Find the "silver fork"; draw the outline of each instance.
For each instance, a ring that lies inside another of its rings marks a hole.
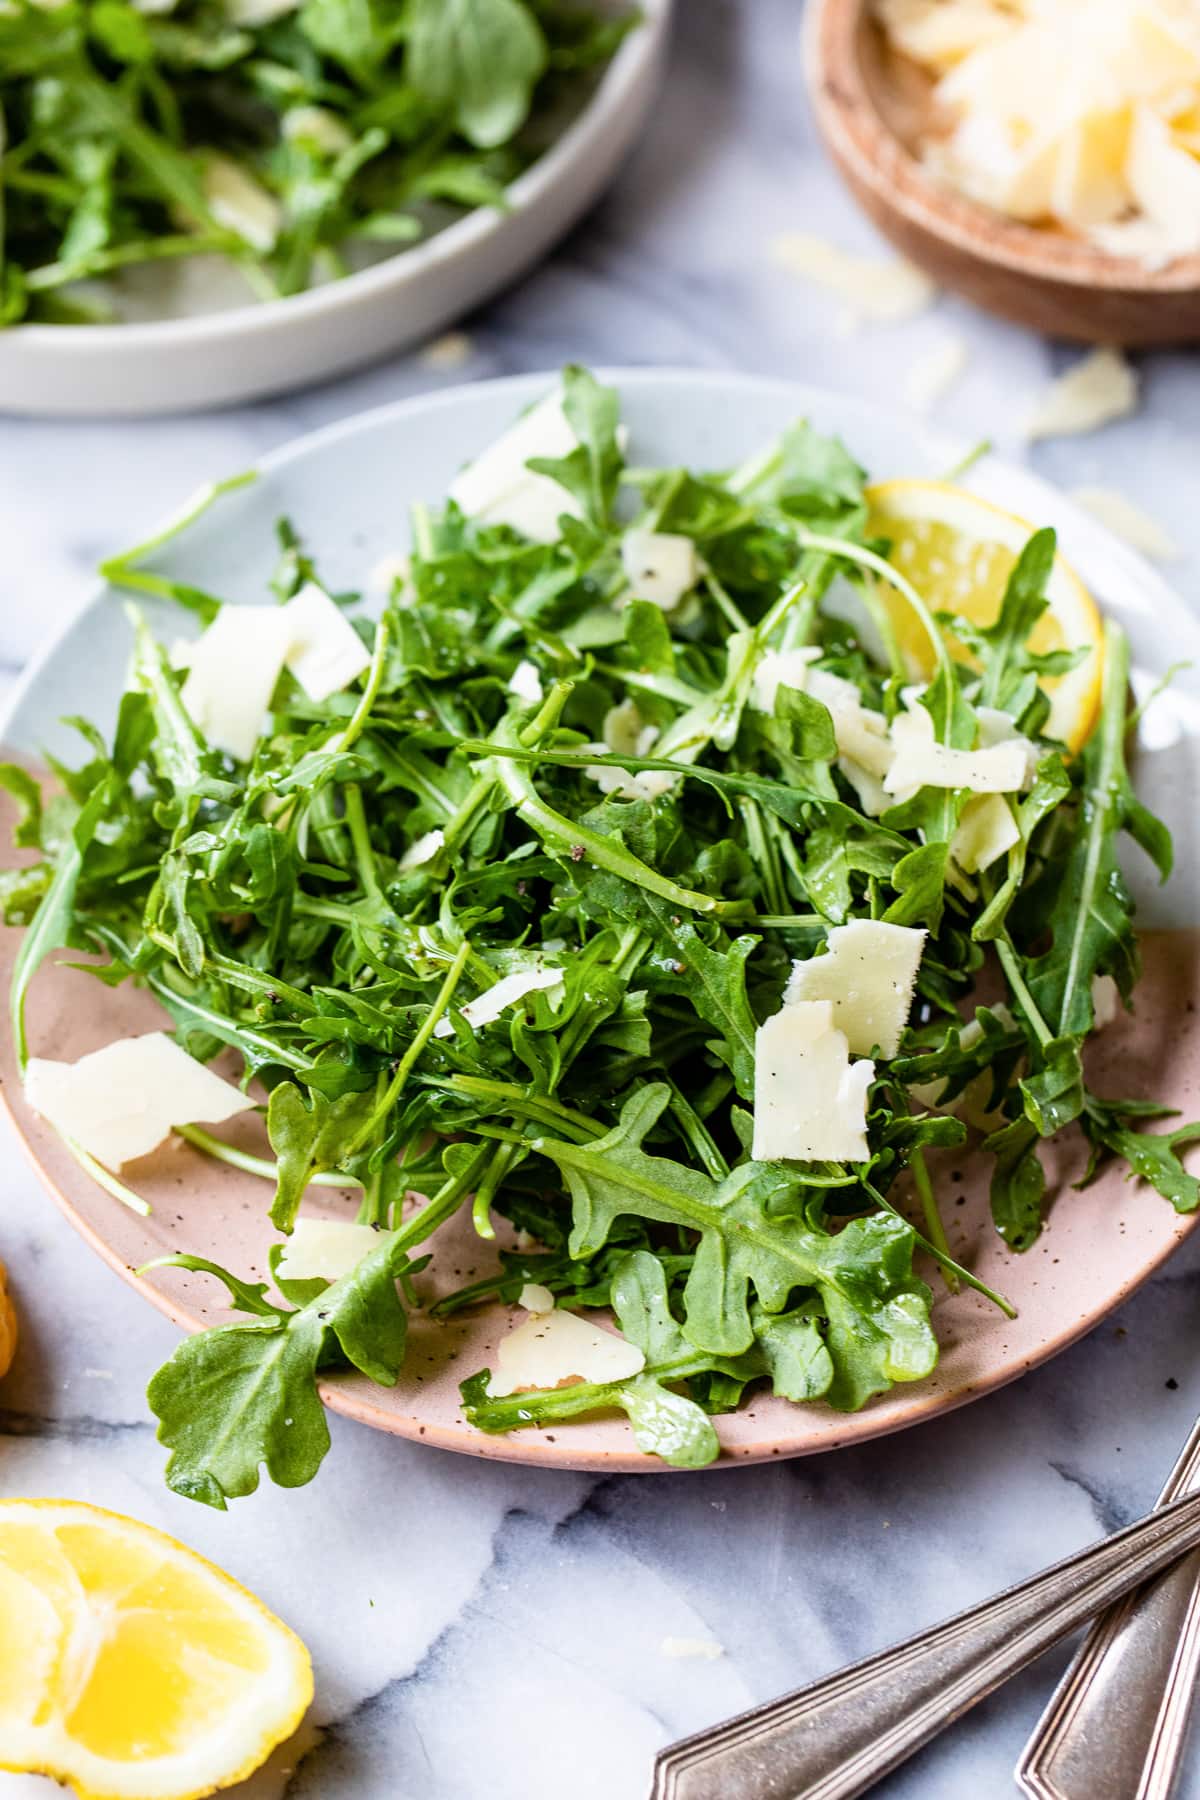
[[[1200,1552],[1193,1552],[1134,1594],[1129,1595],[1096,1621],[1059,1685],[1028,1742],[1015,1771],[1019,1787],[1034,1800],[1170,1800],[1182,1760],[1200,1660]],[[1200,1487],[1200,1424],[1198,1420],[1159,1498],[1159,1508]]]
[[[657,1756],[650,1800],[853,1800],[985,1696],[1057,1641],[1200,1545],[1200,1492],[1170,1503],[1142,1520],[995,1597],[903,1643],[814,1684],[667,1747]]]

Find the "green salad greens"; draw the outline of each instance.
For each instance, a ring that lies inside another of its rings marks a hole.
[[[1099,723],[1079,756],[1047,737],[1046,682],[1075,658],[1029,651],[1055,552],[1051,531],[1029,539],[992,627],[930,616],[868,529],[862,472],[844,446],[799,422],[751,463],[721,475],[626,466],[615,393],[569,367],[557,419],[570,447],[517,472],[553,523],[542,542],[495,518],[512,486],[470,518],[457,505],[413,507],[411,556],[375,619],[339,594],[361,640],[361,673],[319,703],[285,670],[250,756],[234,758],[207,741],[183,702],[182,677],[130,601],[137,643],[111,743],[80,721],[88,758],[76,769],[55,762],[52,800],[17,768],[4,776],[25,807],[17,838],[42,856],[3,877],[7,918],[29,926],[11,997],[19,1045],[31,973],[55,945],[102,953],[101,981],[147,986],[197,1059],[231,1048],[265,1092],[271,1155],[249,1160],[197,1126],[183,1128],[196,1146],[259,1170],[276,1243],[273,1287],[185,1254],[172,1260],[220,1278],[242,1319],[183,1340],[149,1386],[175,1490],[217,1507],[256,1488],[262,1466],[284,1486],[312,1478],[329,1444],[316,1375],[347,1366],[392,1385],[404,1364],[407,1319],[439,1276],[437,1317],[540,1284],[567,1310],[608,1307],[645,1364],[624,1378],[502,1394],[482,1369],[462,1383],[466,1417],[489,1433],[620,1408],[641,1448],[688,1467],[718,1454],[712,1420],[760,1382],[791,1401],[850,1409],[931,1371],[939,1354],[917,1252],[950,1284],[979,1282],[950,1258],[927,1151],[965,1142],[964,1095],[984,1114],[995,1226],[1015,1252],[1036,1240],[1044,1201],[1040,1142],[1075,1121],[1098,1162],[1118,1156],[1183,1212],[1200,1199],[1176,1152],[1198,1130],[1148,1132],[1153,1104],[1094,1095],[1082,1070],[1099,976],[1131,996],[1139,961],[1118,854],[1125,833],[1168,873],[1170,838],[1134,797],[1125,766],[1128,654],[1120,628],[1108,624]],[[893,1032],[812,1000],[833,963],[833,930],[881,923],[920,959]],[[278,1265],[313,1181],[358,1184],[372,1245],[336,1279],[290,1277]],[[460,1212],[502,1243],[491,1275],[458,1289],[438,1261],[438,1227]],[[879,595],[891,583],[917,611],[936,650],[932,680],[912,686]],[[210,625],[218,599],[145,567],[140,551],[107,566],[113,585],[174,598]],[[959,829],[982,796],[1001,813],[1009,847],[969,874]],[[276,599],[285,602],[317,574],[295,528],[283,523]],[[901,739],[917,744],[920,783],[867,777],[868,752],[898,770]],[[815,1034],[792,1065],[763,1034],[780,1017]],[[847,1155],[812,1154],[831,1120],[862,1143]],[[1020,778],[977,791],[998,743]],[[986,959],[1003,999],[972,1008]]]
[[[541,151],[635,20],[635,12],[593,11],[565,0],[164,0],[8,0],[0,10],[0,321],[92,322],[112,315],[114,295],[106,280],[135,266],[206,255],[230,259],[261,298],[292,295],[419,237],[467,208],[504,205],[505,188]]]

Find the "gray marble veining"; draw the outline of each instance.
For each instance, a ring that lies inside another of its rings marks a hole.
[[[169,1495],[142,1393],[147,1372],[170,1351],[173,1328],[138,1302],[59,1220],[4,1127],[1,1241],[24,1324],[23,1348],[0,1407],[0,1492],[82,1496],[161,1524],[225,1565],[289,1618],[314,1650],[319,1688],[310,1728],[241,1793],[262,1800],[642,1800],[657,1745],[930,1623],[1134,1517],[1149,1504],[1200,1406],[1200,1243],[1186,1248],[1154,1283],[1084,1343],[1000,1396],[896,1438],[800,1464],[606,1481],[506,1468],[410,1446],[334,1420],[332,1453],[314,1486],[288,1495],[269,1488],[221,1516]],[[967,442],[986,436],[1014,452],[1031,394],[1074,353],[983,317],[952,298],[904,325],[840,333],[837,304],[771,265],[772,236],[807,228],[868,253],[879,247],[828,171],[806,113],[798,67],[799,8],[788,0],[680,0],[668,87],[651,131],[608,198],[537,274],[466,323],[472,351],[463,370],[438,373],[415,355],[271,404],[209,417],[108,425],[0,420],[0,684],[6,683],[87,592],[97,557],[130,540],[203,479],[238,468],[294,434],[406,393],[567,360],[736,367],[802,378],[897,402],[911,364],[950,331],[970,344],[968,371],[936,410]],[[1200,368],[1193,357],[1161,355],[1142,359],[1143,403],[1137,416],[1094,436],[1037,446],[1031,460],[1059,483],[1116,485],[1152,511],[1184,547],[1198,543],[1194,475],[1200,460]],[[1050,1660],[989,1702],[880,1791],[890,1800],[986,1800],[1011,1794],[1011,1765],[1062,1662]],[[716,1640],[726,1653],[715,1661],[670,1661],[659,1648],[666,1635]],[[49,1799],[47,1784],[0,1775],[0,1800]],[[1172,572],[1185,596],[1195,591],[1197,561],[1190,553]],[[1184,1785],[1184,1800],[1200,1798],[1200,1767]]]

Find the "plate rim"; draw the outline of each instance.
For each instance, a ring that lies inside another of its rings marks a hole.
[[[1175,1219],[1173,1235],[1118,1288],[1010,1368],[1000,1367],[952,1394],[913,1383],[902,1406],[893,1405],[886,1415],[872,1405],[844,1417],[844,1427],[833,1440],[788,1443],[777,1438],[726,1447],[712,1468],[824,1453],[911,1428],[995,1391],[1054,1358],[1097,1327],[1162,1267],[1200,1222],[1200,1213]],[[467,1425],[449,1427],[382,1410],[364,1394],[365,1378],[351,1374],[319,1382],[320,1396],[333,1411],[391,1435],[482,1458],[545,1468],[641,1473],[673,1472],[657,1458],[637,1450],[571,1450],[569,1432],[549,1442],[535,1427],[495,1438]],[[801,415],[828,407],[845,417],[847,410],[907,424],[924,452],[953,459],[960,446],[951,433],[868,398],[765,375],[713,369],[601,367],[595,373],[624,392],[702,388],[777,396]],[[482,389],[520,401],[535,397],[558,378],[558,370],[523,373],[410,396],[352,414],[278,445],[252,465],[259,474],[275,474],[360,432],[467,405]],[[1028,467],[990,452],[975,468],[1013,477],[1034,498],[1042,495],[1151,599],[1165,599],[1174,611],[1188,609],[1161,574],[1066,495]],[[15,1112],[8,1090],[0,1087],[0,1099],[25,1156],[60,1211],[101,1259],[173,1323],[189,1332],[204,1328],[165,1288],[139,1278],[85,1218],[45,1166]],[[46,668],[85,615],[106,595],[108,584],[98,580],[25,667],[0,710],[0,744],[5,740]]]

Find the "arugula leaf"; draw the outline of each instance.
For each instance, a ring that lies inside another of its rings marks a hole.
[[[158,1439],[171,1450],[165,1479],[175,1492],[224,1511],[227,1501],[256,1491],[262,1466],[277,1485],[293,1488],[312,1480],[330,1445],[329,1432],[316,1386],[317,1370],[335,1352],[381,1385],[394,1385],[403,1360],[407,1321],[395,1285],[405,1254],[398,1235],[381,1238],[380,1247],[301,1309],[266,1311],[259,1294],[204,1260],[180,1254],[155,1265],[204,1270],[227,1282],[236,1305],[251,1305],[259,1318],[220,1326],[184,1339],[148,1385],[147,1400],[159,1419]]]
[[[416,0],[410,28],[409,48],[411,81],[428,99],[449,109],[457,127],[470,142],[481,148],[492,148],[510,139],[527,118],[534,86],[547,64],[547,45],[536,18],[520,0]]]
[[[350,1092],[331,1099],[314,1087],[306,1099],[295,1082],[284,1081],[271,1092],[267,1117],[269,1138],[278,1161],[277,1187],[270,1209],[271,1223],[286,1234],[292,1231],[303,1195],[316,1173],[344,1167],[359,1145],[356,1137],[370,1118],[375,1099],[374,1092]]]
[[[747,1301],[752,1285],[767,1311],[781,1312],[796,1289],[816,1289],[828,1319],[828,1338],[836,1367],[830,1402],[853,1409],[894,1382],[920,1378],[934,1366],[938,1349],[928,1323],[929,1290],[911,1275],[912,1233],[900,1220],[886,1214],[852,1222],[833,1235],[813,1231],[783,1206],[784,1196],[797,1187],[797,1177],[773,1165],[744,1164],[721,1183],[670,1159],[650,1156],[640,1147],[669,1100],[669,1089],[653,1083],[625,1103],[618,1126],[588,1146],[535,1138],[533,1147],[559,1167],[573,1202],[572,1254],[586,1257],[602,1246],[616,1219],[631,1212],[699,1234],[694,1265],[685,1288],[685,1336],[699,1349],[734,1357],[750,1347],[754,1334]]]

